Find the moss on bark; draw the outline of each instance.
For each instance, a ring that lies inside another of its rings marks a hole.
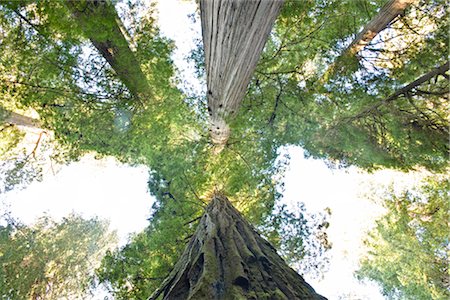
[[[215,193],[202,218],[195,233],[174,269],[162,285],[149,299],[283,299],[326,299],[316,293],[312,287],[298,274],[286,264],[273,247],[257,233],[255,229],[245,220],[224,195]]]

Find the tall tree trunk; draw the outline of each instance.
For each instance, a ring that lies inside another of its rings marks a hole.
[[[8,111],[4,110],[5,114],[5,118],[4,118],[2,123],[5,123],[14,125],[27,127],[34,128],[40,128],[40,124],[39,120],[26,116],[10,111]]]
[[[236,114],[243,99],[259,58],[270,32],[283,4],[283,0],[254,0],[250,1],[234,0],[200,0],[201,21],[206,64],[208,109],[210,117],[210,135],[214,144],[222,147],[226,144],[230,134],[230,130],[226,120]]]
[[[344,61],[348,58],[352,57],[372,41],[378,33],[385,29],[397,16],[403,13],[406,8],[412,4],[416,0],[389,0],[380,10],[377,15],[368,22],[361,32],[359,32],[350,44],[327,70],[320,84],[322,84],[336,73],[342,70]]]
[[[132,94],[139,99],[150,96],[151,90],[146,78],[142,71],[138,62],[130,48],[125,35],[122,31],[123,26],[113,5],[106,1],[97,0],[83,1],[68,0],[66,3],[72,12],[73,17],[74,17],[86,36],[100,53],[108,62]]]
[[[232,205],[224,195],[215,193],[201,220],[196,231],[174,269],[162,285],[149,299],[258,299],[326,299],[316,293],[310,285],[305,282],[303,278],[287,265],[272,246],[258,234],[255,230],[240,214]]]
[[[402,14],[405,9],[416,0],[390,0],[382,7],[378,13],[363,29],[355,38],[352,42],[347,48],[344,52],[344,55],[353,55],[362,49],[374,39],[376,35],[387,27],[398,15]]]

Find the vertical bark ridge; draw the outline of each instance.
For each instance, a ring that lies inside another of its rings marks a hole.
[[[196,231],[174,269],[162,285],[149,299],[283,299],[326,299],[316,293],[312,287],[299,275],[285,263],[272,246],[258,234],[254,228],[248,223],[232,205],[225,196],[215,193],[201,220]]]
[[[207,77],[207,88],[208,108],[210,120],[210,135],[213,143],[222,147],[226,144],[230,134],[230,129],[226,121],[236,114],[245,95],[247,87],[276,18],[280,11],[284,0],[252,0],[248,1],[234,0],[200,0],[201,21],[205,56],[205,65]]]

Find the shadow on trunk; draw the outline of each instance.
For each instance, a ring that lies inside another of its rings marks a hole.
[[[285,263],[270,243],[263,239],[232,205],[226,197],[219,193],[215,193],[202,218],[195,233],[175,267],[160,287],[149,299],[284,299],[326,299],[316,293],[312,287],[298,274]]]

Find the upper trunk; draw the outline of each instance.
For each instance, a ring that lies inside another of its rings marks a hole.
[[[39,120],[10,111],[6,111],[6,116],[3,121],[3,123],[6,123],[19,126],[23,126],[33,128],[40,128],[40,124]]]
[[[117,74],[120,79],[134,96],[138,98],[147,97],[150,95],[150,87],[145,76],[142,71],[138,62],[130,48],[126,38],[121,29],[123,27],[113,5],[106,1],[97,0],[80,2],[72,0],[68,0],[67,3],[84,34],[92,43],[100,53],[108,62]]]
[[[275,1],[269,0],[246,1],[238,0],[200,0],[201,21],[206,65],[208,109],[210,117],[210,133],[213,143],[222,147],[226,144],[230,134],[230,130],[226,122],[227,118],[236,114],[245,95],[249,83],[269,34],[283,3],[282,0]]]
[[[249,224],[223,195],[215,194],[200,222],[196,231],[174,269],[162,285],[149,299],[178,299],[322,299],[326,299],[316,293],[310,285],[306,283],[302,277],[289,267],[268,242],[259,236],[255,229]]]
[[[343,68],[343,62],[348,58],[352,57],[372,41],[378,33],[385,29],[398,15],[402,14],[407,7],[412,4],[415,0],[389,0],[380,10],[377,15],[368,22],[361,32],[359,32],[350,44],[327,70],[320,83],[323,84],[325,81]]]
[[[354,55],[372,41],[377,34],[383,30],[399,15],[411,4],[416,0],[390,0],[381,8],[379,12],[363,29],[355,38],[352,42],[348,47],[344,53],[348,55]]]

